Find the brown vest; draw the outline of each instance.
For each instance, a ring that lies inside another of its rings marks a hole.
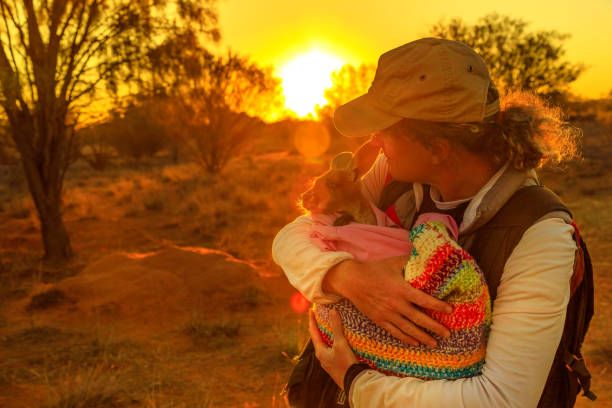
[[[552,212],[564,211],[571,217],[571,213],[567,208],[553,192],[541,186],[529,186],[519,189],[491,220],[474,232],[475,238],[468,249],[483,271],[488,285],[492,302],[496,297],[497,290],[506,261],[522,237],[525,231],[541,218]]]
[[[560,211],[566,212],[571,217],[570,211],[553,192],[541,186],[530,186],[519,189],[491,220],[477,230],[469,250],[483,271],[493,301],[495,298],[506,261],[522,237],[525,231],[538,220],[550,213]],[[582,387],[587,397],[594,400],[595,396],[590,390],[590,375],[584,364],[580,351],[593,311],[593,284],[592,269],[590,264],[583,270],[586,274],[573,292],[568,305],[563,335],[538,406],[540,408],[560,408],[573,407],[578,393]],[[579,263],[587,261],[588,255],[584,243],[580,241],[576,265],[582,267]]]

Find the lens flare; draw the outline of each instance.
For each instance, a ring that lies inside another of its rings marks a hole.
[[[310,305],[310,302],[298,291],[296,291],[292,296],[290,302],[291,307],[295,313],[302,313],[308,310]]]
[[[313,121],[305,121],[300,123],[293,135],[293,142],[296,149],[305,157],[310,159],[319,157],[326,152],[330,144],[330,135],[328,130],[322,123]]]

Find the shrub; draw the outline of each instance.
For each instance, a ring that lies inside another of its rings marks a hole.
[[[55,288],[33,296],[30,302],[26,307],[27,311],[43,310],[48,308],[53,307],[65,302],[67,298],[64,292]]]
[[[132,158],[137,160],[146,157],[151,157],[169,145],[169,140],[160,119],[160,115],[157,109],[155,101],[142,101],[144,102],[134,103],[130,105],[120,114],[116,111],[108,127],[109,133],[109,140],[112,145],[120,155]]]

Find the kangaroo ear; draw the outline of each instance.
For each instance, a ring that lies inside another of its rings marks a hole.
[[[374,143],[370,140],[359,147],[354,156],[354,159],[359,176],[363,175],[369,171],[379,154],[380,147]]]
[[[341,152],[335,156],[332,160],[330,167],[333,170],[351,170],[356,167],[353,158],[353,154],[350,152]]]

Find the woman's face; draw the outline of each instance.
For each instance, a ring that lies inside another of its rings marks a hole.
[[[380,147],[387,158],[391,175],[395,179],[401,181],[427,184],[431,183],[433,171],[432,152],[421,143],[414,138],[407,136],[397,136],[383,130],[375,134],[372,139],[374,143]]]

